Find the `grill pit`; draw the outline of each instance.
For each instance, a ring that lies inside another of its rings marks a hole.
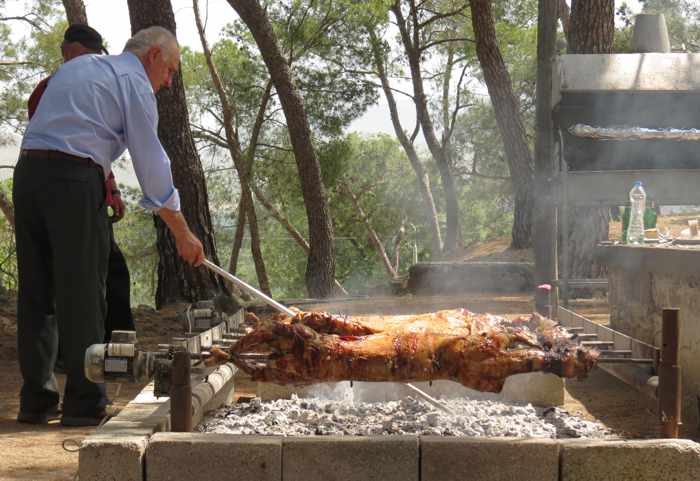
[[[250,402],[222,408],[209,415],[196,430],[200,432],[251,435],[302,436],[316,435],[365,436],[390,435],[420,435],[492,437],[549,438],[553,439],[572,438],[600,439],[613,437],[613,433],[602,424],[586,420],[558,408],[541,408],[527,403],[505,402],[496,399],[444,398],[439,402],[448,409],[443,412],[423,400],[410,396],[396,400],[377,402],[362,402],[362,395],[356,395],[348,383],[339,383],[331,389],[323,389],[330,396],[300,397],[294,395],[290,398],[265,401],[255,398]]]

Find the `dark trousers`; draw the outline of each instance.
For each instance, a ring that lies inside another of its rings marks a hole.
[[[20,395],[20,411],[40,413],[55,406],[59,400],[53,369],[60,337],[67,376],[62,412],[67,416],[92,416],[104,409],[106,402],[104,386],[91,383],[84,376],[83,361],[86,348],[93,344],[103,342],[106,310],[105,287],[109,248],[109,228],[106,208],[103,176],[98,168],[67,156],[23,152],[14,171],[13,195],[18,269],[18,354],[23,383]]]
[[[115,330],[135,330],[135,325],[133,315],[130,306],[130,278],[128,268],[123,254],[115,241],[111,221],[109,225],[110,243],[110,249],[108,263],[108,268],[106,282],[106,292],[107,312],[105,322],[105,342],[111,341],[111,333]]]

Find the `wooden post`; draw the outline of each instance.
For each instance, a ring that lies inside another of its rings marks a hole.
[[[537,61],[536,114],[537,134],[535,152],[535,202],[533,216],[533,238],[536,284],[552,283],[557,277],[556,218],[556,211],[552,188],[552,181],[555,171],[552,108],[553,63],[555,57],[558,13],[558,2],[549,0],[539,0],[538,15],[538,57]],[[535,295],[536,310],[541,314],[547,315],[552,305],[557,306],[557,288],[550,293],[538,288]]]
[[[681,369],[679,365],[679,342],[680,332],[679,309],[663,309],[662,316],[662,344],[661,361],[659,367],[659,412],[663,437],[678,438],[681,421],[681,404],[682,400],[681,379]]]
[[[179,351],[174,354],[171,373],[170,404],[170,420],[172,432],[192,432],[192,396],[190,370],[190,354],[186,351]]]

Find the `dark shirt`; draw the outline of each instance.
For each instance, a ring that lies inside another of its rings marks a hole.
[[[47,87],[50,77],[47,77],[39,82],[31,94],[28,100],[28,117],[30,121],[38,106],[40,100],[43,94]]]

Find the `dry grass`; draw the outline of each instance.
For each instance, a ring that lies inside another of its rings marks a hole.
[[[533,254],[531,249],[510,249],[510,237],[505,237],[485,242],[467,249],[461,256],[459,260],[466,261],[498,261],[521,262],[534,262]]]

